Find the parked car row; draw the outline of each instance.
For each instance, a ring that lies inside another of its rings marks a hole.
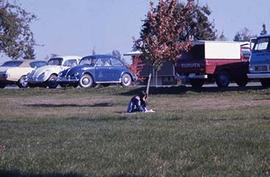
[[[78,56],[59,56],[51,58],[47,61],[27,60],[18,61],[16,60],[5,62],[0,68],[0,87],[3,88],[8,84],[12,84],[16,83],[20,88],[33,87],[44,87],[55,88],[59,85],[62,87],[72,86],[75,87],[79,86],[83,88],[93,87],[97,84],[101,84],[107,86],[110,84],[121,84],[124,86],[130,86],[132,82],[136,80],[136,77],[120,59],[112,55],[91,55],[82,58]]]
[[[175,66],[169,67],[162,67],[160,71],[155,73],[163,73],[162,78],[169,79],[173,77],[172,81],[177,78],[180,78],[182,83],[189,82],[194,88],[201,88],[205,82],[216,82],[217,86],[223,88],[227,87],[232,82],[237,83],[240,87],[244,87],[248,82],[253,80],[260,81],[263,87],[270,87],[270,36],[261,36],[249,42],[207,41],[194,41],[190,50],[184,53],[178,58]],[[63,87],[71,86],[75,87],[79,86],[83,88],[92,87],[97,84],[101,84],[107,86],[110,84],[121,84],[125,86],[130,86],[138,77],[143,78],[153,71],[155,71],[144,62],[142,53],[134,53],[132,67],[137,75],[133,74],[123,62],[118,58],[112,55],[92,55],[81,58],[77,56],[60,56],[51,58],[48,62],[37,60],[19,60],[5,62],[0,68],[0,88],[4,88],[8,84],[16,84],[21,88],[42,86],[41,87],[55,88],[59,85]],[[139,56],[142,63],[136,62]],[[154,74],[156,85],[158,80]],[[167,69],[173,72],[168,74]],[[176,78],[176,72],[178,75]]]
[[[44,87],[55,88],[58,86],[57,82],[58,74],[62,71],[74,66],[78,65],[81,58],[82,57],[76,56],[57,56],[59,57],[55,57],[48,60],[48,65],[43,67],[41,67],[33,71],[27,75],[27,80],[29,88],[30,87],[35,87],[39,86]]]

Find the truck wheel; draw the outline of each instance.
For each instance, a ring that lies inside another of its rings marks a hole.
[[[219,88],[224,88],[228,87],[228,86],[230,83],[230,76],[228,72],[226,71],[221,71],[223,72],[219,72],[217,75],[216,79],[216,83]]]
[[[244,78],[241,80],[237,80],[235,81],[236,83],[239,87],[245,87],[247,85],[248,81],[249,80]]]
[[[27,88],[28,86],[27,78],[24,74],[24,76],[22,76],[19,80],[17,84],[19,88]]]
[[[190,81],[190,83],[192,86],[192,88],[199,89],[203,86],[204,82],[204,80],[202,79],[194,79]]]
[[[47,81],[47,83],[48,87],[53,89],[57,87],[58,86],[57,79],[57,75],[56,74],[52,74]]]
[[[85,74],[80,78],[79,83],[80,87],[85,88],[93,87],[94,84],[92,76],[88,75],[90,74]]]
[[[270,87],[270,79],[263,79],[259,81],[261,82],[261,85],[265,88],[266,88]]]

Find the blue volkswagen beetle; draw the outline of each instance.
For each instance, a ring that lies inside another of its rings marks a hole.
[[[96,84],[101,84],[106,85],[119,83],[125,86],[130,86],[134,80],[135,81],[136,77],[119,58],[111,55],[93,55],[87,56],[82,58],[79,65],[63,71],[59,74],[58,78],[58,82],[62,87],[69,85],[75,86],[75,87],[79,85],[80,87],[85,88],[92,87]]]

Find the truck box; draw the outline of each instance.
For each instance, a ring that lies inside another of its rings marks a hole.
[[[248,61],[250,53],[249,43],[238,42],[216,41],[197,41],[192,43],[192,47],[189,51],[184,53],[177,59],[176,70],[182,80],[188,81],[192,86],[196,88],[200,88],[206,82],[215,82],[220,87],[227,87],[232,81],[236,82],[240,86],[245,86],[248,81],[247,75],[248,69]]]

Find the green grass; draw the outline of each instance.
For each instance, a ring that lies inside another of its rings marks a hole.
[[[228,89],[221,91],[211,88],[198,92],[182,88],[172,88],[152,89],[148,104],[157,112],[153,113],[146,113],[126,114],[125,112],[128,101],[139,89],[131,89],[116,87],[94,89],[58,89],[54,90],[42,89],[10,90],[0,90],[0,176],[7,177],[84,177],[88,176],[99,177],[139,177],[212,176],[233,177],[270,176],[270,89],[251,88],[239,91],[235,89]]]

